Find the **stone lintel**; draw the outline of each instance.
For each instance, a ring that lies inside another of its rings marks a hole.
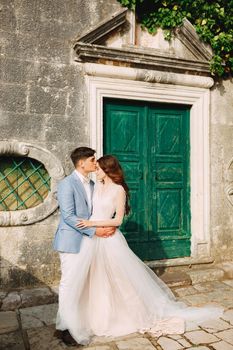
[[[168,55],[163,55],[159,54],[156,50],[145,50],[137,49],[130,47],[119,48],[105,47],[101,45],[96,45],[88,44],[81,42],[77,42],[74,47],[79,59],[83,61],[90,62],[101,60],[102,61],[104,60],[126,64],[132,67],[148,68],[156,70],[168,70],[177,72],[188,73],[197,73],[202,74],[209,75],[209,63],[206,61],[202,61],[188,60],[174,56]]]
[[[209,88],[213,86],[214,82],[212,78],[203,76],[183,74],[172,72],[168,72],[155,70],[135,68],[115,66],[106,65],[102,64],[89,63],[85,63],[84,68],[85,74],[92,76],[101,77],[120,79],[129,80],[142,81],[150,83],[170,84],[190,87]]]

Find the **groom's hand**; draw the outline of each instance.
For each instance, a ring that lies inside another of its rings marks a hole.
[[[99,237],[103,237],[105,238],[111,236],[115,233],[116,229],[116,227],[98,227],[96,228],[96,232],[95,234]]]

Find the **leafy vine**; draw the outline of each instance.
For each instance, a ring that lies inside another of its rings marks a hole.
[[[155,34],[158,28],[163,28],[165,39],[170,40],[174,32],[175,28],[182,25],[184,18],[186,18],[192,23],[201,39],[212,47],[213,52],[213,56],[210,62],[210,70],[212,75],[221,76],[228,75],[233,73],[233,0],[182,0],[178,1],[170,0],[117,0],[124,6],[134,10],[142,27],[147,28],[150,33]]]

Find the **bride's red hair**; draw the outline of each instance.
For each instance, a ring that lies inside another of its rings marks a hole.
[[[129,201],[129,189],[127,183],[126,185],[124,174],[121,166],[117,158],[111,155],[105,155],[100,158],[97,161],[100,167],[111,179],[114,183],[121,185],[124,189],[126,194],[125,213],[128,214],[130,210]]]

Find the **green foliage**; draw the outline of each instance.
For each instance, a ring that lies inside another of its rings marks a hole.
[[[135,11],[139,21],[145,29],[146,27],[150,33],[155,34],[158,28],[163,28],[166,40],[170,40],[173,34],[175,28],[182,25],[184,18],[187,18],[194,26],[199,36],[205,43],[210,44],[213,50],[213,57],[210,63],[210,70],[213,75],[222,76],[233,72],[233,0],[182,0],[178,1],[172,0],[117,0],[124,6]]]

